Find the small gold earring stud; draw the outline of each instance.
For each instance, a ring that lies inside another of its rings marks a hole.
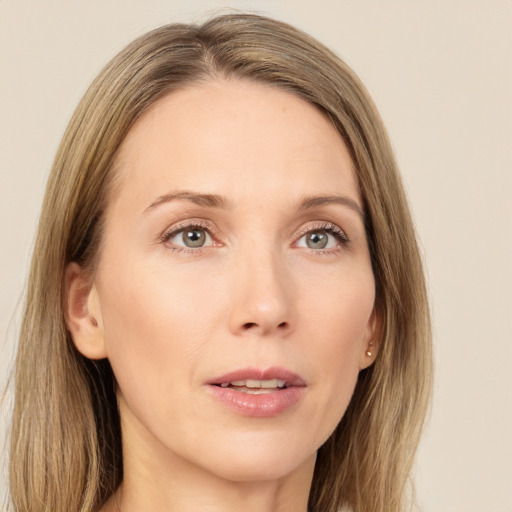
[[[369,358],[370,357],[372,356],[372,352],[368,350],[367,352],[366,350],[366,354]]]

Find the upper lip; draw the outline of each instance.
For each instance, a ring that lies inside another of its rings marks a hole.
[[[287,387],[292,386],[306,386],[306,382],[297,374],[283,367],[274,366],[264,369],[253,367],[249,367],[236,370],[214,378],[208,381],[208,384],[213,385],[219,385],[223,383],[228,383],[233,381],[252,380],[270,380],[275,379],[284,380]]]

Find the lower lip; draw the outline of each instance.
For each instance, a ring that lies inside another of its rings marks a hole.
[[[306,387],[300,386],[292,386],[288,388],[260,394],[251,394],[237,391],[232,388],[225,388],[215,385],[208,385],[209,392],[230,409],[244,416],[259,417],[273,417],[283,413],[288,409],[297,404],[305,392]]]

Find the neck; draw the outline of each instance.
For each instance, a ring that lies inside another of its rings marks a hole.
[[[246,512],[306,512],[310,481],[301,487],[297,485],[301,479],[289,480],[285,482],[259,482],[247,483],[220,481],[214,481],[206,479],[196,479],[192,482],[181,478],[177,481],[169,482],[166,487],[157,486],[153,483],[147,486],[141,481],[136,484],[129,480],[125,480],[111,502],[111,512],[139,512],[143,510],[150,510],[154,512],[238,512],[242,510]]]
[[[187,462],[179,463],[175,460],[175,465],[163,474],[157,475],[144,471],[139,467],[136,471],[127,464],[123,482],[106,507],[104,512],[138,512],[149,509],[153,512],[236,512],[242,510],[246,512],[306,512],[311,481],[315,461],[314,457],[291,474],[277,480],[253,482],[233,482],[191,467]]]

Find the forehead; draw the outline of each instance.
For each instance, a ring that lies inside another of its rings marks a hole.
[[[172,93],[157,101],[133,126],[122,145],[116,161],[117,185],[113,200],[127,191],[148,198],[178,187],[208,193],[219,193],[241,197],[273,192],[277,189],[290,194],[304,194],[304,188],[313,188],[309,193],[331,193],[334,186],[344,193],[351,192],[358,200],[360,194],[353,162],[343,140],[330,121],[317,108],[295,95],[276,87],[242,80],[219,80],[203,84],[192,85]]]

